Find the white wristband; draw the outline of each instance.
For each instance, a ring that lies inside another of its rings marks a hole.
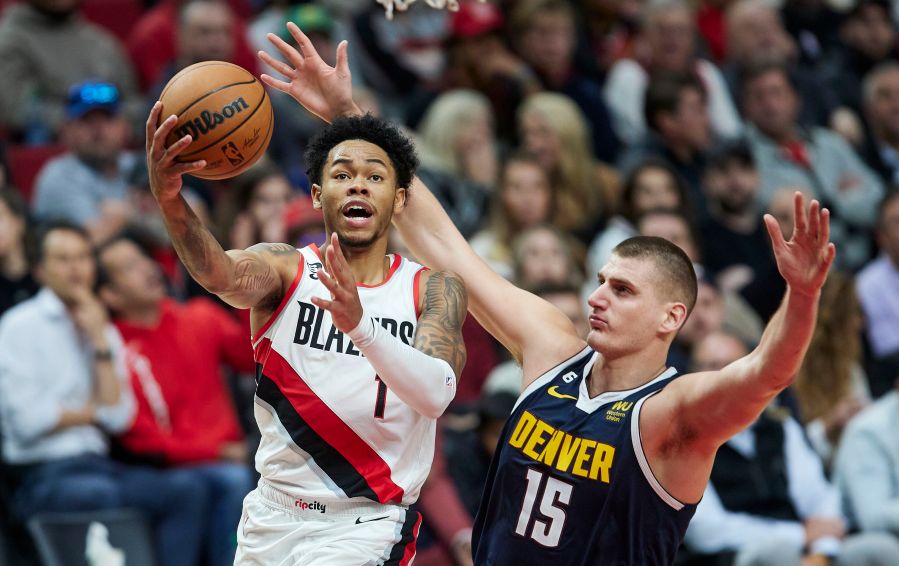
[[[441,415],[452,400],[456,391],[456,376],[451,366],[444,360],[433,357],[406,344],[383,329],[370,317],[364,314],[358,326],[346,334],[359,351],[366,357],[381,379],[401,400],[421,414],[430,418],[437,418]]]

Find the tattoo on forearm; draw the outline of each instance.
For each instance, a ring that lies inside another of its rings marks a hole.
[[[448,272],[434,272],[427,281],[423,312],[418,322],[414,346],[421,351],[431,356],[447,361],[459,376],[466,362],[466,350],[461,331],[467,308],[467,293],[461,279]]]
[[[219,267],[215,262],[215,256],[225,254],[220,245],[202,223],[185,201],[184,206],[184,214],[177,217],[166,217],[173,245],[177,254],[193,278],[202,285],[206,286],[214,283],[221,274],[215,272]]]

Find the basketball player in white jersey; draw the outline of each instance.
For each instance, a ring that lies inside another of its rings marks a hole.
[[[255,416],[263,436],[255,460],[261,479],[257,488],[247,496],[238,533],[237,564],[314,565],[411,564],[421,516],[407,509],[416,499],[432,464],[436,421],[453,397],[466,355],[460,332],[467,308],[465,290],[458,278],[447,272],[432,272],[400,256],[387,254],[387,233],[393,214],[404,206],[417,162],[412,144],[393,125],[367,115],[336,121],[310,142],[306,155],[315,207],[323,209],[328,242],[321,250],[315,244],[299,250],[285,244],[259,244],[244,250],[224,251],[181,196],[182,175],[203,168],[203,161],[181,164],[173,160],[190,142],[189,135],[166,148],[165,139],[176,123],[174,115],[160,121],[162,106],[157,101],[147,121],[147,151],[151,189],[160,206],[177,254],[200,285],[237,308],[250,308],[257,373]]]
[[[621,243],[598,275],[596,290],[590,295],[590,331],[585,341],[559,309],[500,278],[477,256],[427,189],[416,179],[415,200],[395,219],[406,243],[420,257],[459,274],[468,285],[472,312],[486,329],[510,350],[522,366],[523,391],[500,439],[477,518],[473,542],[475,564],[626,564],[659,565],[672,563],[695,507],[706,487],[718,447],[754,421],[769,402],[794,379],[813,332],[821,288],[837,251],[829,239],[829,212],[814,201],[808,207],[798,192],[794,204],[795,229],[786,241],[772,216],[765,218],[780,273],[787,282],[787,293],[754,351],[719,371],[683,374],[665,366],[669,346],[696,301],[696,277],[686,253],[664,239],[639,237]],[[359,112],[351,103],[352,87],[348,73],[324,65],[296,26],[288,24],[300,52],[269,36],[291,65],[259,56],[291,82],[263,76],[264,82],[283,91],[327,121]]]

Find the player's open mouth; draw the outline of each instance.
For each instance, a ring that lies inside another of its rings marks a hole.
[[[373,211],[371,207],[367,202],[358,200],[351,201],[344,206],[341,211],[344,217],[351,226],[361,227],[367,224],[373,215]]]

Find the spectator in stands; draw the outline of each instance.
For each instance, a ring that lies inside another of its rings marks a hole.
[[[229,61],[234,59],[236,18],[228,4],[218,0],[187,0],[180,5],[176,25],[176,40],[174,57],[161,68],[155,81],[147,91],[147,102],[153,103],[158,99],[167,83],[177,72],[193,64],[208,60]]]
[[[614,163],[618,154],[619,142],[612,128],[610,113],[603,98],[602,87],[600,83],[578,71],[574,61],[576,42],[576,17],[573,6],[568,0],[520,0],[511,9],[508,27],[510,39],[516,51],[535,73],[546,90],[564,94],[574,101],[589,122],[593,150],[598,159],[607,163]]]
[[[505,19],[499,6],[491,2],[467,2],[461,3],[458,11],[450,15],[450,36],[445,47],[447,64],[444,74],[444,87],[448,89],[474,89],[487,96],[492,106],[498,137],[509,145],[516,145],[516,110],[526,96],[540,92],[543,88],[538,78],[525,62],[509,49],[502,33]]]
[[[33,296],[38,290],[38,285],[32,275],[26,247],[26,240],[29,230],[28,210],[22,197],[13,188],[0,188],[0,316],[16,304]]]
[[[799,50],[800,59],[804,64],[815,65],[822,61],[823,57],[833,49],[837,48],[839,43],[839,25],[842,20],[841,15],[827,2],[823,0],[785,0],[781,6],[781,13],[784,23],[784,27],[793,38]]]
[[[73,87],[68,98],[63,136],[69,152],[47,162],[38,175],[33,205],[35,216],[40,220],[65,219],[85,227],[94,242],[100,242],[121,230],[126,224],[133,213],[128,201],[128,176],[137,162],[136,154],[125,150],[129,126],[122,115],[118,89],[110,83],[87,82]]]
[[[217,223],[221,233],[220,239],[227,243],[228,249],[245,249],[259,242],[288,242],[287,227],[285,223],[286,209],[293,195],[293,191],[288,180],[280,168],[270,161],[264,159],[235,180],[234,185],[219,203]]]
[[[862,155],[867,163],[880,177],[886,186],[899,184],[899,62],[891,61],[878,66],[866,75],[862,87],[868,136],[867,143],[863,150]]]
[[[829,87],[839,96],[841,104],[860,114],[863,107],[863,81],[865,76],[878,65],[889,60],[899,60],[899,48],[895,24],[890,19],[890,2],[886,0],[858,0],[852,7],[840,26],[840,40],[842,49],[835,49],[828,66]]]
[[[606,227],[591,243],[587,257],[587,273],[591,276],[599,271],[608,260],[615,246],[627,238],[638,235],[635,223],[638,217],[648,211],[656,209],[677,209],[686,211],[688,207],[687,188],[682,178],[666,160],[654,157],[648,157],[633,168],[624,180],[621,198],[617,208],[618,213],[609,220]]]
[[[478,418],[476,427],[462,430],[444,429],[444,451],[447,461],[454,463],[447,469],[468,512],[474,517],[480,504],[490,464],[496,449],[502,429],[516,402],[518,392],[501,391],[485,392],[477,404],[476,413]]]
[[[204,486],[186,471],[161,471],[124,465],[109,459],[106,433],[117,434],[129,428],[136,410],[124,363],[124,353],[119,334],[108,322],[106,311],[92,290],[95,276],[94,257],[88,234],[75,224],[51,224],[38,237],[36,271],[43,286],[38,295],[8,311],[0,321],[0,415],[3,419],[3,464],[14,468],[21,478],[12,500],[13,513],[22,521],[42,511],[79,511],[134,506],[146,512],[156,528],[158,557],[165,564],[195,566],[200,551],[208,496]]]
[[[524,230],[542,224],[548,223],[551,217],[552,191],[548,174],[539,164],[534,156],[525,152],[519,152],[510,156],[503,165],[499,181],[499,185],[493,196],[487,226],[472,237],[470,242],[474,250],[498,273],[504,277],[511,280],[513,276],[512,253],[511,249],[513,240]]]
[[[578,254],[574,248],[575,244],[563,233],[551,226],[541,225],[524,231],[513,241],[514,281],[520,287],[527,288],[545,284],[566,284],[578,286],[583,282],[583,266],[577,259]]]
[[[702,175],[705,165],[706,154],[714,141],[707,106],[707,96],[703,83],[695,75],[657,75],[650,82],[644,97],[644,113],[650,132],[624,154],[619,165],[621,170],[626,174],[648,157],[661,158],[669,162],[687,183],[689,203],[700,217],[705,216],[707,207],[701,188]]]
[[[893,379],[899,374],[899,191],[894,189],[881,201],[876,227],[877,241],[880,252],[880,256],[865,266],[858,276],[858,292],[866,322],[867,336],[874,358],[885,365],[882,371]]]
[[[702,258],[695,225],[685,213],[676,209],[660,208],[646,211],[638,217],[636,224],[638,235],[660,237],[670,241],[682,249],[694,265],[701,264]]]
[[[766,207],[777,188],[790,185],[807,186],[831,211],[831,238],[840,250],[835,262],[843,268],[857,268],[868,259],[868,239],[865,231],[873,227],[876,217],[876,207],[883,193],[883,185],[877,177],[858,157],[843,139],[831,131],[821,128],[806,130],[797,121],[801,102],[787,70],[782,64],[763,62],[746,71],[744,81],[744,110],[748,122],[747,135],[761,178],[760,200]]]
[[[417,543],[415,559],[431,566],[472,566],[473,562],[471,546],[472,531],[474,512],[467,509],[466,503],[452,475],[463,462],[448,458],[445,446],[447,437],[451,435],[449,427],[438,424],[434,456],[430,471],[415,506],[422,514],[422,526]],[[468,453],[464,457],[469,460],[476,457],[476,453]]]
[[[896,432],[899,428],[899,380],[896,381],[892,389],[851,421],[845,429],[835,461],[835,472],[836,482],[842,492],[847,514],[855,527],[864,532],[888,532],[899,537],[899,446],[896,441]]]
[[[891,564],[899,561],[899,542],[886,534],[847,535],[847,526],[841,511],[839,491],[826,480],[820,460],[805,440],[801,426],[783,409],[771,405],[751,427],[739,433],[718,449],[709,483],[687,531],[685,542],[690,550],[703,554],[736,553],[735,564],[756,566],[823,564],[849,565],[870,564]],[[740,340],[728,334],[713,333],[697,344],[693,357],[693,371],[716,371],[747,354],[749,350]]]
[[[600,74],[604,76],[614,63],[623,58],[633,56],[639,24],[641,1],[579,0],[577,3],[584,18],[587,34],[587,41],[594,59],[593,64],[597,66]]]
[[[256,57],[247,40],[245,23],[242,19],[236,18],[230,9],[218,10],[207,7],[191,8],[191,4],[221,4],[223,0],[162,0],[146,13],[136,24],[126,46],[137,74],[140,89],[145,92],[158,83],[163,78],[166,68],[179,58],[179,49],[190,48],[182,41],[187,41],[191,46],[197,44],[217,47],[216,53],[224,53],[226,43],[221,37],[223,20],[222,15],[226,13],[232,39],[233,52],[227,60],[256,74],[257,68]],[[190,25],[195,36],[185,38],[184,30]],[[208,25],[202,21],[202,14],[216,18]]]
[[[243,499],[253,486],[247,449],[222,368],[223,364],[239,372],[253,373],[254,363],[249,342],[239,323],[219,306],[205,299],[196,299],[182,305],[166,297],[164,279],[158,266],[131,240],[117,236],[98,250],[99,296],[110,310],[125,345],[125,360],[137,404],[135,422],[118,438],[124,448],[141,460],[165,467],[184,470],[206,486],[211,502],[206,519],[206,554],[211,565],[233,564],[235,549],[234,533],[240,518]]]
[[[824,463],[829,467],[847,423],[870,402],[871,396],[866,376],[862,367],[861,334],[863,327],[861,309],[852,277],[839,271],[830,272],[821,293],[817,322],[812,340],[796,379],[792,387],[798,404],[800,420],[804,423],[808,439]]]
[[[440,95],[430,106],[418,126],[417,147],[422,162],[418,174],[435,195],[463,236],[468,237],[481,227],[490,195],[497,182],[499,165],[497,141],[495,136],[489,100],[475,90],[450,90]]]
[[[691,353],[704,338],[713,333],[722,331],[736,336],[747,345],[757,343],[760,339],[764,325],[738,296],[731,293],[725,295],[708,279],[699,276],[697,301],[693,311],[676,338],[668,358],[669,365],[679,368],[690,367]]]
[[[760,179],[751,151],[744,142],[735,142],[717,148],[711,155],[706,167],[703,186],[709,205],[709,215],[701,220],[699,225],[703,262],[708,277],[713,278],[724,293],[740,293],[765,320],[774,312],[767,309],[772,297],[784,289],[784,283],[777,270],[759,208],[758,195]]]
[[[7,6],[0,21],[0,75],[3,79],[0,89],[0,125],[28,143],[49,143],[54,141],[66,117],[67,99],[70,87],[86,80],[99,80],[116,84],[122,95],[125,116],[136,125],[143,119],[143,106],[137,95],[134,74],[126,55],[116,39],[108,32],[82,19],[78,12],[80,0],[30,0]]]
[[[697,57],[695,41],[696,32],[693,12],[689,5],[681,0],[667,0],[663,2],[648,3],[644,12],[639,41],[646,47],[642,50],[638,49],[635,59],[622,59],[613,66],[606,80],[604,91],[606,102],[612,112],[614,125],[619,137],[628,145],[636,143],[646,135],[648,125],[643,112],[645,95],[651,77],[659,73],[665,73],[682,75],[694,74],[705,87],[711,129],[717,137],[725,139],[737,136],[741,128],[740,119],[723,77],[713,63]]]
[[[723,72],[734,100],[741,100],[743,91],[742,85],[744,72],[756,62],[761,60],[781,62],[787,66],[798,93],[803,102],[798,121],[806,127],[827,125],[839,104],[839,100],[828,84],[823,81],[817,68],[799,63],[798,46],[785,29],[777,8],[765,0],[737,0],[727,8],[727,60],[723,67]]]
[[[571,233],[586,245],[604,225],[605,220],[617,199],[619,182],[616,172],[593,158],[585,119],[575,103],[563,95],[552,93],[541,93],[528,97],[519,109],[519,130],[523,148],[536,156],[539,163],[550,175],[553,189],[552,224],[562,230]]]

